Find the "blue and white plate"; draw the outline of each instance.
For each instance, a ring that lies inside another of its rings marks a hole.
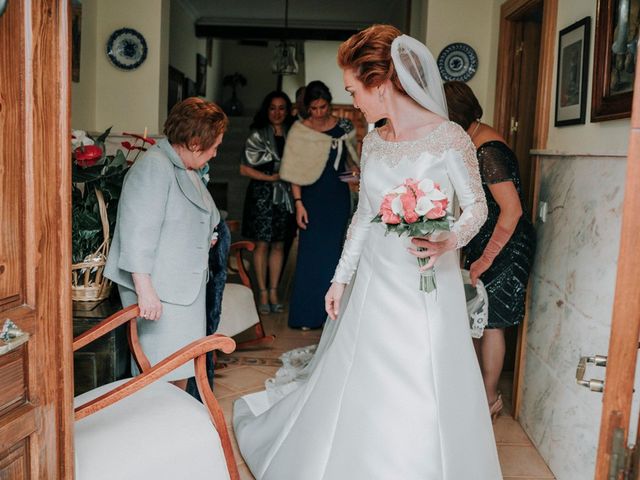
[[[122,28],[113,32],[107,41],[106,50],[108,56],[113,65],[124,70],[132,70],[138,68],[146,59],[148,50],[146,42],[142,34],[135,30],[130,28]]]
[[[443,49],[439,55],[437,61],[440,74],[443,80],[448,81],[452,81],[456,80],[466,82],[474,76],[478,67],[478,58],[474,49],[466,43],[452,43]]]

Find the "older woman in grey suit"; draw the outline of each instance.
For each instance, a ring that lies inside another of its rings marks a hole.
[[[173,107],[163,128],[166,137],[151,148],[132,166],[125,179],[121,195],[113,241],[104,274],[116,283],[124,306],[138,303],[141,317],[138,322],[141,345],[152,366],[187,344],[205,335],[205,294],[208,275],[208,253],[210,245],[215,242],[215,227],[220,219],[219,213],[198,172],[211,158],[215,157],[227,125],[227,117],[216,104],[197,98],[189,98]],[[193,365],[189,363],[171,372],[166,378],[182,388],[186,387],[186,380],[194,374]]]

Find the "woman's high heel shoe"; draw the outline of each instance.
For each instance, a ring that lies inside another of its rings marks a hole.
[[[281,303],[270,303],[270,309],[272,313],[280,313],[284,312],[284,305]],[[277,294],[277,288],[271,288],[268,290],[272,291],[276,291]]]
[[[259,303],[258,308],[258,313],[262,315],[267,315],[271,313],[271,308],[269,303]],[[263,292],[266,293],[268,289],[260,289],[260,296],[262,296]]]
[[[495,423],[500,414],[502,410],[504,405],[502,399],[501,393],[499,393],[495,401],[489,404],[489,410],[492,422]]]

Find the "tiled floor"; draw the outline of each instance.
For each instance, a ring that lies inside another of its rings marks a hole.
[[[278,367],[274,366],[278,357],[285,351],[298,347],[317,343],[321,333],[320,331],[310,331],[306,332],[290,329],[286,326],[286,314],[264,316],[264,321],[267,333],[276,335],[276,340],[271,346],[236,352],[232,354],[229,360],[235,362],[227,367],[217,370],[214,390],[230,426],[233,401],[242,395],[264,389],[264,380],[274,375]],[[506,410],[496,423],[494,428],[503,474],[505,480],[530,480],[553,479],[554,477],[519,424],[511,418],[509,400],[505,394]],[[238,451],[233,439],[234,446],[242,480],[249,480],[254,478],[249,471]],[[505,378],[503,392],[509,392],[510,379]],[[230,432],[233,438],[233,431],[231,427]]]

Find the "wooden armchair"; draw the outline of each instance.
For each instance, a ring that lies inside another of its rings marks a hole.
[[[221,479],[240,480],[223,414],[207,379],[205,361],[206,353],[215,350],[232,353],[236,343],[230,338],[216,334],[193,342],[152,367],[140,345],[137,332],[138,306],[133,305],[116,313],[76,338],[73,343],[74,352],[121,325],[127,323],[128,337],[133,356],[142,373],[138,376],[99,387],[75,398],[75,467],[77,480],[97,480],[138,478],[169,479],[180,478],[216,480]],[[195,363],[196,381],[203,405],[179,388],[161,379],[171,371],[192,359]]]
[[[248,241],[239,241],[231,244],[229,256],[229,273],[240,278],[241,284],[228,282],[226,283],[223,295],[221,318],[217,332],[232,337],[252,327],[255,334],[254,338],[237,344],[237,348],[241,349],[249,347],[269,345],[274,341],[275,335],[266,335],[262,320],[258,314],[250,279],[247,273],[243,256],[244,251],[254,251],[255,243]]]

